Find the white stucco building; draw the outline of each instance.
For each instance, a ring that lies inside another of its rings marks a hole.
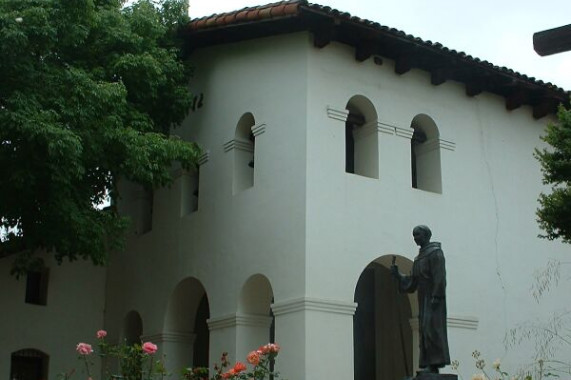
[[[417,251],[410,233],[416,224],[429,224],[435,241],[441,241],[447,262],[448,332],[451,358],[461,361],[460,371],[467,379],[475,370],[471,353],[476,348],[489,359],[502,358],[506,366],[517,367],[532,360],[533,347],[525,346],[505,351],[503,342],[506,331],[525,321],[546,318],[561,308],[570,284],[562,284],[537,304],[529,292],[534,272],[550,259],[569,256],[569,246],[540,239],[535,216],[538,193],[545,190],[533,151],[558,104],[569,99],[564,90],[365,20],[302,1],[293,0],[192,21],[186,35],[196,73],[190,87],[197,98],[186,122],[173,133],[198,143],[205,149],[198,172],[174,171],[174,185],[150,194],[124,184],[122,210],[133,217],[134,227],[125,252],[114,255],[107,270],[76,263],[50,269],[47,306],[24,304],[25,282],[2,276],[3,304],[7,306],[0,336],[0,376],[9,376],[11,354],[29,348],[49,356],[49,379],[73,365],[75,343],[86,340],[100,327],[108,330],[112,339],[138,340],[139,335],[158,344],[168,368],[176,372],[182,366],[213,364],[223,350],[240,361],[252,349],[274,338],[282,347],[277,366],[284,377],[293,380],[400,379],[414,370],[417,359],[416,297],[398,296],[387,269],[394,254],[403,272],[409,269]],[[5,272],[11,263],[5,258],[0,265]]]

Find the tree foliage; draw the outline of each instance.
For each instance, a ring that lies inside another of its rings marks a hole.
[[[547,194],[541,194],[539,198],[540,207],[537,212],[539,225],[545,233],[544,237],[551,240],[560,238],[567,243],[571,243],[571,111],[560,106],[558,112],[558,121],[547,126],[546,134],[541,139],[549,144],[550,148],[535,151],[535,155],[541,164],[544,184],[551,185],[551,192]]]
[[[35,254],[41,250],[54,254],[57,260],[83,258],[101,266],[107,262],[107,252],[121,248],[127,222],[112,206],[102,210],[96,207],[111,195],[113,205],[117,198],[116,185],[117,178],[124,178],[150,188],[169,184],[171,165],[177,161],[186,169],[195,163],[199,154],[198,146],[169,135],[169,131],[183,120],[189,108],[191,97],[187,87],[191,72],[181,57],[177,39],[177,28],[188,21],[185,0],[165,0],[158,4],[142,0],[127,8],[118,0],[0,0],[0,176],[0,214],[3,237],[0,243],[0,257],[17,253],[15,272],[20,273],[36,261]]]

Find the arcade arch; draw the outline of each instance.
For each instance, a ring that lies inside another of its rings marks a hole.
[[[165,364],[168,369],[176,369],[199,366],[208,368],[209,362],[209,331],[207,321],[210,316],[209,303],[205,289],[199,280],[189,277],[179,282],[170,296],[165,317],[163,331],[163,345],[166,359]]]
[[[127,345],[133,345],[137,343],[141,344],[141,337],[143,333],[143,325],[141,317],[137,311],[132,310],[128,312],[124,319],[123,330],[123,337]]]
[[[392,278],[389,270],[393,255],[386,255],[378,258],[369,264],[361,273],[355,289],[354,300],[358,305],[353,318],[354,362],[354,380],[389,380],[412,377],[414,368],[413,363],[417,363],[418,351],[417,345],[418,333],[411,326],[411,319],[416,316],[418,308],[415,294],[399,294],[396,283]],[[402,256],[397,256],[397,263],[401,272],[409,272],[412,268],[412,261]]]
[[[242,347],[238,347],[239,351],[246,353],[253,348],[259,347],[260,345],[275,341],[275,319],[271,310],[271,305],[273,301],[273,291],[269,280],[263,274],[255,274],[248,278],[241,289],[237,309],[239,318],[243,321],[244,326],[238,329],[238,342]]]

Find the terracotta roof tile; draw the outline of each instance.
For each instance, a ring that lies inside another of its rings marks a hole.
[[[271,15],[272,17],[276,17],[281,16],[285,14],[285,9],[286,5],[285,4],[281,4],[271,8]]]
[[[252,21],[257,19],[260,11],[259,9],[255,9],[248,11],[247,16],[247,20]]]
[[[299,4],[295,3],[291,4],[287,4],[284,9],[286,15],[287,14],[292,14],[296,12]]]
[[[298,15],[302,12],[316,12],[326,16],[333,17],[337,20],[368,27],[378,31],[407,41],[421,47],[444,53],[452,59],[460,59],[465,62],[479,65],[533,84],[547,87],[560,93],[565,93],[564,90],[550,83],[545,83],[514,71],[505,67],[498,67],[489,62],[467,54],[463,52],[447,48],[438,42],[426,41],[397,29],[384,26],[378,23],[352,16],[346,12],[341,12],[328,6],[309,3],[305,0],[289,0],[253,7],[248,7],[235,11],[214,15],[192,20],[187,27],[191,30],[202,30],[232,24],[254,23],[266,19],[276,19]]]
[[[236,17],[236,22],[241,22],[246,20],[247,18],[247,13],[249,13],[245,10],[237,12]]]
[[[232,14],[227,14],[224,18],[224,22],[228,24],[229,23],[235,22],[237,15],[234,13],[230,13]]]
[[[270,18],[271,17],[271,13],[272,7],[268,7],[266,8],[260,9],[259,14],[259,18],[262,19]]]
[[[247,7],[240,10],[208,16],[190,21],[189,28],[192,30],[211,28],[236,23],[250,22],[263,19],[282,17],[296,13],[299,6],[308,3],[304,0],[291,0],[253,7]],[[213,17],[215,21],[212,21]]]

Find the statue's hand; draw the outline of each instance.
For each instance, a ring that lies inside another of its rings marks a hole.
[[[390,270],[390,272],[393,277],[398,278],[400,277],[400,273],[397,265],[391,265]]]
[[[431,300],[431,304],[432,308],[436,308],[439,304],[441,302],[440,298],[434,297],[432,297]]]

